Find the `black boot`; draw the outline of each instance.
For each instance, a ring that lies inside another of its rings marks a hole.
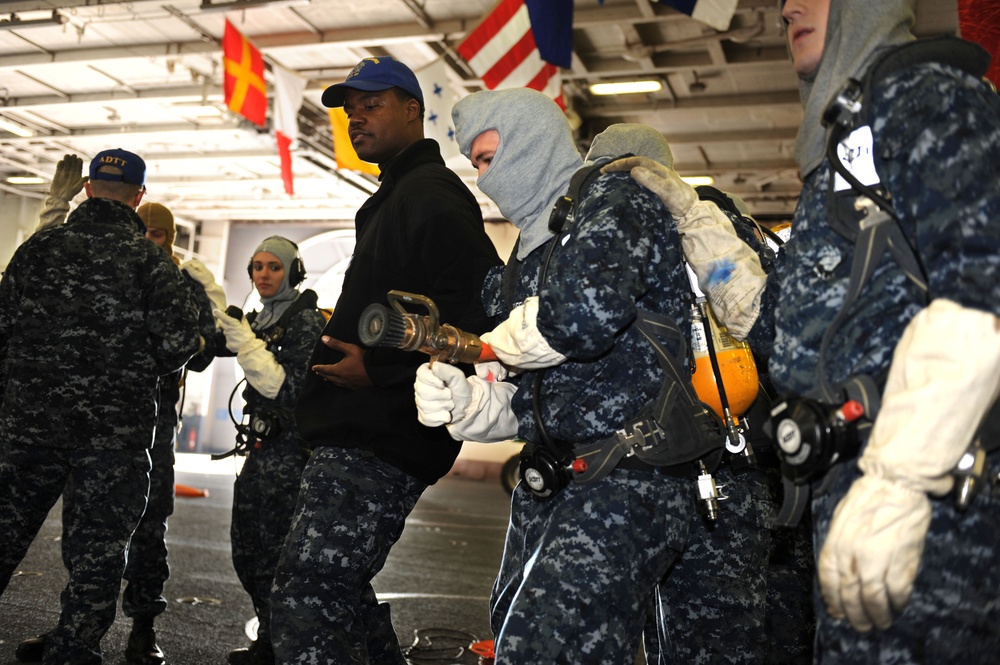
[[[228,656],[228,661],[229,665],[273,665],[275,661],[272,646],[268,643],[263,643],[259,640],[252,643],[249,648],[241,648],[231,651]]]
[[[251,657],[249,648],[239,648],[231,651],[228,655],[227,662],[231,665],[250,665]]]
[[[26,639],[18,644],[15,653],[16,660],[20,662],[33,663],[41,663],[47,634],[43,634],[38,636]]]
[[[156,642],[156,634],[151,622],[147,623],[133,622],[133,626],[130,632],[125,652],[125,659],[126,665],[165,665],[165,655]]]

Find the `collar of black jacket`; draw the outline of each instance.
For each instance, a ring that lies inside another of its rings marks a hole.
[[[380,183],[390,179],[398,179],[407,172],[425,163],[436,163],[444,165],[444,161],[441,155],[440,148],[436,141],[424,138],[413,143],[388,162],[380,165]]]

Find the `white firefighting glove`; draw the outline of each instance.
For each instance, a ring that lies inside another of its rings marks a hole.
[[[48,195],[43,204],[37,230],[61,224],[69,212],[70,202],[83,188],[89,178],[83,175],[83,159],[74,154],[67,154],[58,162]]]
[[[431,427],[446,425],[450,435],[457,441],[472,441],[489,443],[507,440],[515,436],[517,431],[517,420],[510,406],[511,398],[517,387],[509,383],[488,381],[478,376],[466,377],[460,369],[444,362],[424,363],[417,371],[414,387],[419,422]]]
[[[766,275],[761,267],[758,255],[737,236],[731,221],[714,203],[700,200],[695,189],[683,181],[675,171],[646,157],[629,157],[613,162],[602,168],[602,173],[627,170],[635,180],[656,195],[670,212],[681,238],[684,254],[696,273],[702,291],[706,294],[718,319],[737,340],[744,340],[760,313],[761,298],[766,282]]]
[[[894,352],[881,407],[868,444],[858,464],[865,475],[857,479],[836,508],[818,563],[818,574],[823,597],[832,618],[847,618],[857,630],[887,629],[910,600],[931,518],[929,493],[939,497],[953,489],[953,470],[971,443],[977,427],[1000,390],[1000,319],[991,314],[966,308],[940,298],[919,313],[907,327]]]
[[[538,369],[557,365],[566,360],[565,356],[551,348],[538,329],[537,322],[539,303],[537,296],[531,296],[523,303],[512,310],[508,318],[491,331],[481,335],[482,341],[490,346],[499,360],[507,365],[522,369]]]
[[[225,294],[222,288],[215,280],[214,276],[204,263],[195,258],[193,258],[181,264],[180,269],[201,284],[213,306],[213,308],[224,311],[227,306],[227,302]],[[221,329],[221,326],[217,323],[217,328]]]
[[[237,361],[243,370],[248,383],[267,399],[274,399],[278,394],[285,380],[286,375],[284,369],[271,352],[267,350],[265,342],[256,336],[246,319],[235,319],[219,309],[212,310],[217,323],[225,335],[227,348],[237,354]]]

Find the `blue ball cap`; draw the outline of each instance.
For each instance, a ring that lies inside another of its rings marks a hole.
[[[100,152],[91,160],[89,176],[90,180],[116,181],[136,185],[144,184],[146,166],[143,160],[138,155],[122,149],[112,149]],[[101,167],[115,167],[116,171],[112,169],[101,171]]]
[[[394,58],[386,56],[365,58],[356,65],[343,83],[335,84],[327,88],[322,95],[322,102],[326,107],[335,108],[344,106],[347,88],[364,91],[380,91],[395,87],[399,87],[416,98],[423,105],[423,95],[416,77],[410,68]]]

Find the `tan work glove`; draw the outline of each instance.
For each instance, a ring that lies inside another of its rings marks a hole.
[[[214,276],[208,268],[199,259],[193,258],[180,265],[180,269],[202,285],[214,308],[223,311],[227,308],[227,302],[225,294],[222,288],[215,280]],[[220,324],[216,320],[216,328],[221,329]]]
[[[766,277],[756,253],[737,236],[730,220],[714,203],[700,200],[694,188],[684,182],[674,170],[646,157],[629,157],[612,162],[601,169],[602,173],[628,171],[635,180],[655,194],[670,212],[680,236],[685,256],[697,275],[700,288],[707,296],[718,319],[737,340],[744,340],[759,315],[761,298],[766,282]]]
[[[539,301],[537,296],[532,296],[513,309],[507,319],[500,324],[493,330],[481,336],[481,340],[490,346],[499,360],[506,365],[522,369],[538,369],[557,365],[566,360],[565,356],[551,348],[538,329],[537,320]]]
[[[233,318],[220,309],[214,309],[213,313],[219,326],[225,335],[227,348],[237,354],[237,361],[243,370],[248,383],[267,399],[274,399],[278,394],[287,376],[283,367],[266,347],[266,343],[257,337],[246,320]]]
[[[1000,320],[992,314],[963,307],[949,300],[937,299],[917,315],[907,327],[894,352],[883,400],[868,444],[858,464],[865,475],[857,479],[836,508],[818,563],[818,574],[823,597],[832,618],[847,618],[857,630],[887,629],[910,600],[931,518],[931,505],[927,493],[941,497],[953,488],[953,471],[972,441],[975,431],[1000,390]]]
[[[83,159],[74,154],[67,154],[58,162],[48,195],[43,204],[37,230],[57,225],[63,222],[69,211],[71,201],[83,188],[89,178],[83,175]]]

